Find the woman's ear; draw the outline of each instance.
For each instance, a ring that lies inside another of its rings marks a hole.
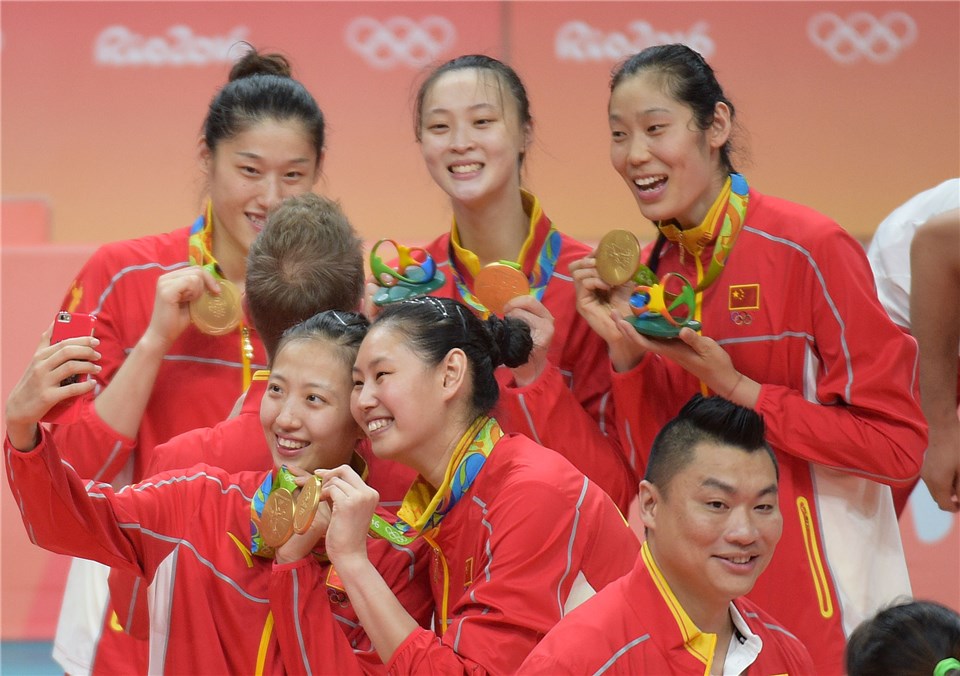
[[[715,110],[713,120],[707,132],[709,140],[710,146],[715,149],[721,148],[728,140],[732,130],[732,120],[729,106],[725,103],[719,101],[715,106]]]
[[[197,147],[197,161],[201,171],[205,176],[209,176],[213,158],[213,154],[211,150],[208,146],[203,136],[198,138]]]
[[[439,366],[444,400],[450,399],[464,387],[469,369],[469,361],[461,348],[452,348]]]

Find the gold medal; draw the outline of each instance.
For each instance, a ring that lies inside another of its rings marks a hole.
[[[271,492],[264,506],[261,518],[261,534],[265,545],[274,548],[279,547],[289,540],[293,533],[294,511],[294,502],[291,492],[285,488],[279,487]]]
[[[225,279],[217,279],[221,289],[220,295],[215,295],[208,291],[190,303],[189,308],[191,319],[200,331],[206,334],[216,336],[227,334],[234,330],[240,323],[242,319],[242,313],[240,293],[236,285]]]
[[[512,299],[518,296],[528,295],[530,291],[529,282],[523,273],[512,266],[501,263],[493,263],[482,268],[475,278],[473,292],[477,299],[491,312],[502,316],[504,312],[504,305]]]
[[[294,513],[293,526],[294,533],[303,534],[309,529],[317,512],[320,500],[320,490],[322,483],[320,478],[315,475],[309,478],[301,489],[297,499]]]
[[[604,282],[612,286],[619,286],[632,278],[637,270],[639,263],[641,250],[639,242],[634,234],[625,230],[611,230],[601,239],[596,252],[596,267],[600,277]]]

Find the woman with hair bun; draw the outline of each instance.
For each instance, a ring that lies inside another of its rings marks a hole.
[[[77,422],[53,426],[59,448],[81,477],[123,485],[140,479],[150,464],[154,447],[178,434],[225,419],[255,371],[267,363],[262,343],[240,310],[248,248],[266,222],[268,211],[286,197],[310,192],[320,176],[324,147],[324,117],[313,96],[293,77],[286,57],[251,50],[234,64],[227,83],[212,98],[197,145],[198,160],[205,179],[208,198],[193,226],[102,246],[80,270],[60,310],[96,315],[97,360],[83,363],[90,380],[69,386],[77,397],[67,411]],[[132,659],[129,641],[106,604],[106,570],[97,565],[74,561],[55,641],[54,658],[71,674],[131,669],[131,664],[145,665],[146,646],[141,647],[139,660]],[[211,326],[208,315],[191,322],[190,303],[208,293],[232,304],[233,322]],[[126,649],[110,652],[108,645],[123,642]],[[56,358],[70,359],[70,350],[55,352]],[[95,573],[81,574],[79,566],[97,568]]]
[[[519,319],[480,319],[465,306],[448,298],[423,297],[387,306],[376,318],[362,344],[354,368],[353,416],[370,438],[374,455],[407,464],[419,474],[403,501],[396,526],[370,524],[378,497],[348,466],[318,473],[323,479],[322,497],[333,505],[325,542],[326,550],[367,634],[390,673],[513,673],[536,643],[567,611],[630,569],[640,545],[609,497],[565,459],[522,435],[505,433],[490,413],[499,396],[495,367],[526,362],[532,347],[529,327]],[[400,604],[367,556],[365,544],[369,528],[399,543],[420,538],[432,548],[430,577],[434,607],[434,631],[420,627]],[[304,633],[321,636],[332,632],[333,619],[323,603],[304,603],[309,610],[299,617]]]

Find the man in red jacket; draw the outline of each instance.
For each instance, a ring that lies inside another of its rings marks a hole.
[[[806,647],[785,628],[745,597],[769,562],[782,532],[783,521],[778,504],[778,466],[764,435],[764,424],[759,414],[723,399],[696,395],[656,437],[639,494],[640,513],[647,537],[633,570],[595,595],[556,624],[523,663],[520,673],[661,673],[734,674],[813,673],[813,665]]]

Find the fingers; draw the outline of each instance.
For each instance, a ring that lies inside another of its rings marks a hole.
[[[371,321],[380,313],[380,307],[373,302],[373,299],[380,288],[371,274],[367,279],[365,286],[363,305],[363,312]]]

